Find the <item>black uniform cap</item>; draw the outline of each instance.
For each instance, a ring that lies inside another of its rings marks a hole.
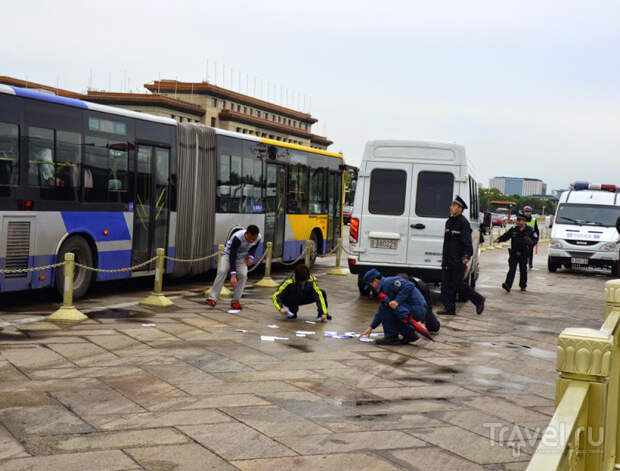
[[[517,220],[521,219],[526,220],[526,218],[523,212],[521,211],[520,210],[517,214]]]
[[[463,199],[458,195],[457,195],[454,200],[453,203],[463,208],[463,209],[467,209],[468,207]]]

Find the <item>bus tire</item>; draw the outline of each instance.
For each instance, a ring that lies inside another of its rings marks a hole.
[[[316,233],[317,232],[312,232],[310,236],[310,265],[311,266],[307,268],[310,268],[315,264],[318,252],[318,237]]]
[[[66,253],[71,252],[75,254],[75,262],[88,266],[93,266],[93,254],[90,246],[86,240],[80,236],[71,236],[63,243],[57,256],[57,261],[63,262]],[[92,281],[92,271],[75,267],[73,293],[73,299],[80,299],[85,295],[89,288]],[[55,285],[58,293],[62,298],[64,287],[64,271],[61,267],[56,270],[56,276]]]

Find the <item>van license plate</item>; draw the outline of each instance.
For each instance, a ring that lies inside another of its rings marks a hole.
[[[589,264],[589,260],[586,258],[571,258],[571,264],[574,265],[587,265]]]
[[[371,244],[371,248],[390,249],[397,249],[398,240],[390,239],[370,239]]]

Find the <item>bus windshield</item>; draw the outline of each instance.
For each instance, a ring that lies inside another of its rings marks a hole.
[[[620,207],[614,206],[608,206],[585,204],[561,204],[558,209],[555,223],[581,226],[586,225],[608,227],[615,227],[617,218],[620,217]]]

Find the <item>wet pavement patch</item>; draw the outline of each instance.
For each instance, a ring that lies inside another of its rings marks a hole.
[[[115,309],[107,309],[89,313],[89,318],[94,319],[122,319],[129,320],[146,317],[151,317],[154,313],[147,312],[135,310]]]

